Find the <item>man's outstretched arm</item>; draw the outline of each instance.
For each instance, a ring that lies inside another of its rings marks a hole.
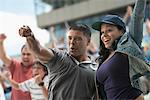
[[[28,26],[24,26],[20,28],[19,31],[20,36],[25,37],[26,37],[27,42],[27,46],[28,45],[30,50],[42,61],[46,63],[53,58],[54,55],[52,51],[50,50],[49,50],[41,45],[40,45],[39,41],[35,38],[33,33],[29,27]]]

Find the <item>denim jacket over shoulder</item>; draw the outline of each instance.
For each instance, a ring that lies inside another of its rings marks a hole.
[[[143,36],[143,24],[145,8],[146,4],[146,0],[137,0],[135,5],[133,13],[131,19],[131,23],[129,27],[129,32],[127,32],[122,36],[117,45],[117,47],[116,52],[120,52],[124,53],[128,55],[129,63],[129,72],[131,81],[131,85],[132,83],[133,87],[135,87],[140,89],[140,82],[137,83],[139,84],[135,84],[133,77],[138,74],[142,74],[146,72],[150,72],[150,64],[146,59],[144,56],[143,52],[141,48],[141,44]]]

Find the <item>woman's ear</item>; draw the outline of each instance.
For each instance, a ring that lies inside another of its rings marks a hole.
[[[122,28],[120,31],[120,36],[122,36],[125,32]]]

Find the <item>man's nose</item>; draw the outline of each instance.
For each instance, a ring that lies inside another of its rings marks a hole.
[[[75,39],[71,39],[70,42],[72,44],[76,43],[75,42]]]
[[[28,57],[28,55],[24,55],[24,57]]]

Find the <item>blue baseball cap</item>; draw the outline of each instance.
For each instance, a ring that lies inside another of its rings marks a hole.
[[[95,22],[96,23],[92,24],[92,28],[96,30],[100,31],[102,23],[103,24],[104,23],[113,25],[118,26],[120,26],[126,33],[126,26],[122,19],[118,16],[116,15],[107,15],[103,16],[100,20],[101,21]]]

